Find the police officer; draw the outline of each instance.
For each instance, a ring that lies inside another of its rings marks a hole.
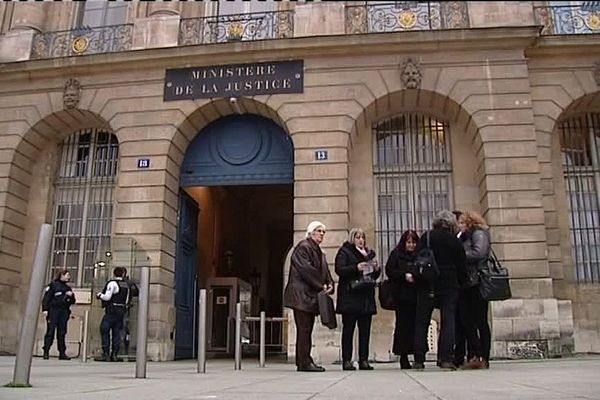
[[[129,302],[129,284],[123,279],[125,275],[125,268],[121,267],[116,267],[113,271],[114,277],[106,283],[102,292],[97,294],[97,298],[102,300],[102,304],[105,309],[105,314],[101,322],[100,329],[101,334],[103,355],[102,356],[102,361],[121,361],[117,356],[119,350],[121,338],[121,331],[123,327],[123,320],[127,310],[127,306]],[[112,352],[109,354],[111,339],[112,332]]]
[[[71,313],[70,306],[75,303],[75,297],[71,287],[67,284],[70,280],[71,276],[69,271],[65,269],[60,271],[52,282],[46,286],[42,302],[42,310],[47,322],[47,330],[44,338],[43,359],[49,359],[49,351],[54,339],[55,331],[56,333],[60,360],[69,360],[70,358],[66,353],[65,337],[67,332],[67,324]]]
[[[129,291],[129,299],[126,309],[126,313],[124,317],[124,324],[121,335],[125,354],[129,354],[130,336],[130,328],[129,324],[131,315],[132,299],[135,297],[139,297],[139,289],[135,282],[131,280],[127,272],[126,268],[123,268],[124,272],[123,280],[127,283]]]

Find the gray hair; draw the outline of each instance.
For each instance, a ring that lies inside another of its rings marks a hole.
[[[352,228],[349,233],[348,238],[348,242],[354,244],[354,241],[357,236],[361,236],[365,238],[365,242],[366,240],[366,235],[363,229],[359,228]]]
[[[435,229],[445,229],[449,230],[453,232],[455,231],[457,226],[456,223],[456,217],[451,211],[447,210],[442,210],[437,213],[432,223],[432,227]]]

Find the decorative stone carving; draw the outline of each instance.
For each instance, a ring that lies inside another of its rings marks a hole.
[[[595,63],[594,62],[593,76],[597,85],[600,87],[600,61]]]
[[[422,75],[420,71],[419,64],[415,59],[408,57],[410,58],[405,59],[401,67],[401,76],[400,76],[404,89],[417,89],[421,87]]]
[[[81,90],[80,83],[75,79],[72,78],[67,80],[64,87],[63,97],[64,107],[67,109],[72,109],[77,107],[79,103],[80,99],[80,94]]]

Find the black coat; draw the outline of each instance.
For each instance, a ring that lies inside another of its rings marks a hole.
[[[385,273],[394,284],[395,288],[396,301],[404,303],[416,303],[417,287],[420,283],[418,282],[413,282],[413,283],[406,281],[405,274],[409,273],[413,274],[413,278],[417,278],[416,269],[414,265],[415,254],[402,252],[400,249],[396,248],[390,254],[385,267]]]
[[[427,246],[427,236],[430,235],[430,245],[435,255],[436,262],[440,271],[440,275],[434,284],[436,293],[443,293],[452,290],[458,290],[460,286],[464,285],[466,278],[466,257],[463,245],[456,235],[448,230],[444,229],[434,229],[423,234],[418,243],[415,252],[419,251]]]
[[[323,291],[323,284],[329,284],[333,285],[333,280],[329,271],[325,257],[319,245],[311,239],[307,238],[299,242],[292,252],[290,270],[287,284],[284,293],[284,306],[317,315],[319,314],[317,298],[318,293]]]
[[[360,263],[373,259],[376,253],[372,250],[368,250],[367,257],[357,250],[355,245],[348,242],[345,242],[338,251],[335,260],[335,272],[339,277],[337,303],[336,312],[342,314],[376,314],[375,289],[371,288],[356,290],[351,289],[350,284],[353,280],[361,277],[363,273],[356,267]],[[373,279],[377,279],[380,275],[380,271],[376,271],[370,274]]]

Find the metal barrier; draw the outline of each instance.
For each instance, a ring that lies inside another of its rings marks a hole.
[[[248,343],[245,344],[246,348],[258,347],[259,361],[259,367],[265,367],[266,352],[268,347],[273,352],[281,353],[285,352],[286,345],[285,340],[287,333],[286,329],[287,318],[281,317],[266,317],[266,313],[262,311],[259,317],[247,317],[243,318],[244,322],[248,323],[249,333]]]

